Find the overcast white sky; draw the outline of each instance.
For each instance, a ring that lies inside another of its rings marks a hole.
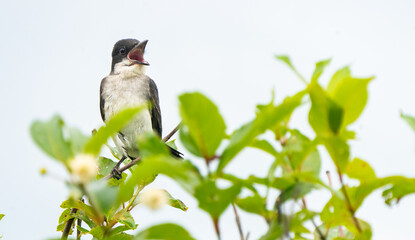
[[[275,88],[278,100],[301,89],[303,85],[284,65],[274,60],[273,54],[288,54],[302,74],[310,77],[316,61],[333,57],[332,63],[322,78],[324,83],[336,69],[349,64],[356,76],[377,76],[370,86],[369,103],[363,115],[352,127],[358,132],[358,140],[353,143],[353,155],[367,160],[374,168],[379,176],[398,174],[415,177],[415,135],[399,117],[399,110],[415,115],[414,95],[415,87],[414,69],[415,65],[415,1],[305,0],[301,1],[253,0],[209,1],[179,0],[91,1],[1,0],[0,5],[0,66],[1,74],[0,100],[1,106],[0,143],[2,155],[0,162],[0,212],[7,215],[0,223],[0,232],[6,240],[29,239],[43,239],[60,235],[55,230],[60,212],[59,204],[67,197],[67,190],[60,180],[39,177],[38,170],[42,166],[64,179],[63,170],[35,147],[28,133],[29,124],[35,119],[46,119],[56,113],[60,113],[69,124],[80,128],[86,133],[101,125],[99,110],[99,86],[101,79],[110,72],[111,48],[117,40],[124,38],[148,39],[146,59],[151,63],[148,73],[159,86],[165,133],[178,124],[177,95],[187,91],[201,90],[216,102],[225,118],[229,132],[253,117],[255,104],[269,100],[271,89]],[[398,206],[390,208],[383,204],[379,191],[365,202],[357,215],[372,224],[375,239],[413,239],[413,227],[415,212],[415,196],[406,197]],[[155,213],[142,208],[135,210],[136,221],[143,227],[160,222],[176,221],[186,227],[198,239],[207,240],[214,239],[214,231],[208,215],[198,210],[195,202],[175,184],[161,177],[154,185],[165,188],[189,205],[187,214],[167,207]],[[258,157],[257,152],[247,152],[227,170],[246,176],[252,173],[263,174],[271,160]],[[257,239],[266,229],[262,220],[242,213],[242,223],[245,231],[251,231],[251,239]],[[221,223],[224,239],[237,239],[237,231],[232,212],[228,209]],[[306,111],[301,111],[295,117],[292,126],[302,129],[311,136],[312,132],[304,123]],[[308,199],[316,205],[329,196],[316,195]],[[331,169],[332,165],[325,163],[322,170]]]

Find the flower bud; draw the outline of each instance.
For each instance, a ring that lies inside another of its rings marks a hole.
[[[76,182],[77,181],[82,183],[86,183],[88,182],[96,176],[97,172],[97,161],[95,156],[90,154],[81,154],[77,155],[70,161],[69,166],[71,170],[73,176]]]
[[[164,205],[168,203],[169,200],[166,191],[161,189],[149,189],[141,194],[140,197],[140,202],[147,206],[153,210],[159,209],[160,208]]]

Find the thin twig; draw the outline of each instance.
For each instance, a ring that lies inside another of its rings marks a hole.
[[[240,236],[241,240],[244,240],[244,236],[241,223],[239,215],[237,211],[237,209],[234,203],[232,203],[233,211],[234,209],[235,218],[238,228],[238,229]]]
[[[81,240],[81,232],[78,228],[77,231],[77,240]],[[77,226],[81,227],[82,223],[82,221],[83,220],[79,219],[77,221]]]
[[[61,239],[62,240],[67,240],[68,238],[69,233],[72,227],[73,223],[75,219],[74,217],[72,218],[70,218],[67,222],[63,231],[63,233]],[[75,208],[72,208],[70,213],[71,215],[76,213],[79,210]]]
[[[329,186],[332,187],[332,182],[331,178],[330,171],[328,171],[327,169],[326,174],[328,178]]]
[[[180,129],[182,123],[180,122],[171,132],[162,139],[165,143],[166,142]]]
[[[143,188],[144,187],[140,186],[137,189],[137,190],[133,197],[130,201],[129,204],[128,204],[126,209],[128,210],[126,211],[131,211],[133,207],[133,204],[138,195]]]
[[[362,231],[361,227],[356,217],[355,216],[355,211],[353,208],[348,194],[344,183],[343,180],[342,173],[339,171],[338,170],[339,179],[342,187],[341,188],[346,200],[347,205],[348,209],[352,216],[352,218],[359,232],[363,232]]]
[[[322,240],[326,240],[326,236],[324,236],[324,235],[319,228],[314,220],[314,217],[311,217],[311,221],[317,232],[321,239]],[[308,212],[306,201],[305,197],[303,197],[302,200],[303,205],[303,209],[304,209]]]
[[[217,219],[213,219],[212,217],[212,219],[215,229],[216,235],[217,233],[218,240],[221,240],[220,231],[219,224],[219,220]]]

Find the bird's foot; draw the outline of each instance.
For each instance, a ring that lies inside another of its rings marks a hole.
[[[121,164],[126,158],[124,155],[116,165],[115,165],[111,171],[111,177],[116,179],[118,180],[122,178],[122,173],[119,168]]]
[[[120,171],[118,166],[114,166],[114,167],[111,171],[111,177],[118,180],[122,178],[122,172]]]

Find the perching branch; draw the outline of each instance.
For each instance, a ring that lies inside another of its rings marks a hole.
[[[121,173],[125,171],[130,168],[136,164],[141,160],[141,156],[138,157],[130,162],[119,169],[120,174]],[[171,132],[162,139],[163,142],[167,142],[179,129],[181,125],[181,123],[179,123]],[[109,175],[105,176],[105,179],[109,179],[113,177],[112,174],[107,174]]]
[[[162,139],[164,141],[162,142],[167,142],[180,128],[182,123],[181,121],[171,132]]]

